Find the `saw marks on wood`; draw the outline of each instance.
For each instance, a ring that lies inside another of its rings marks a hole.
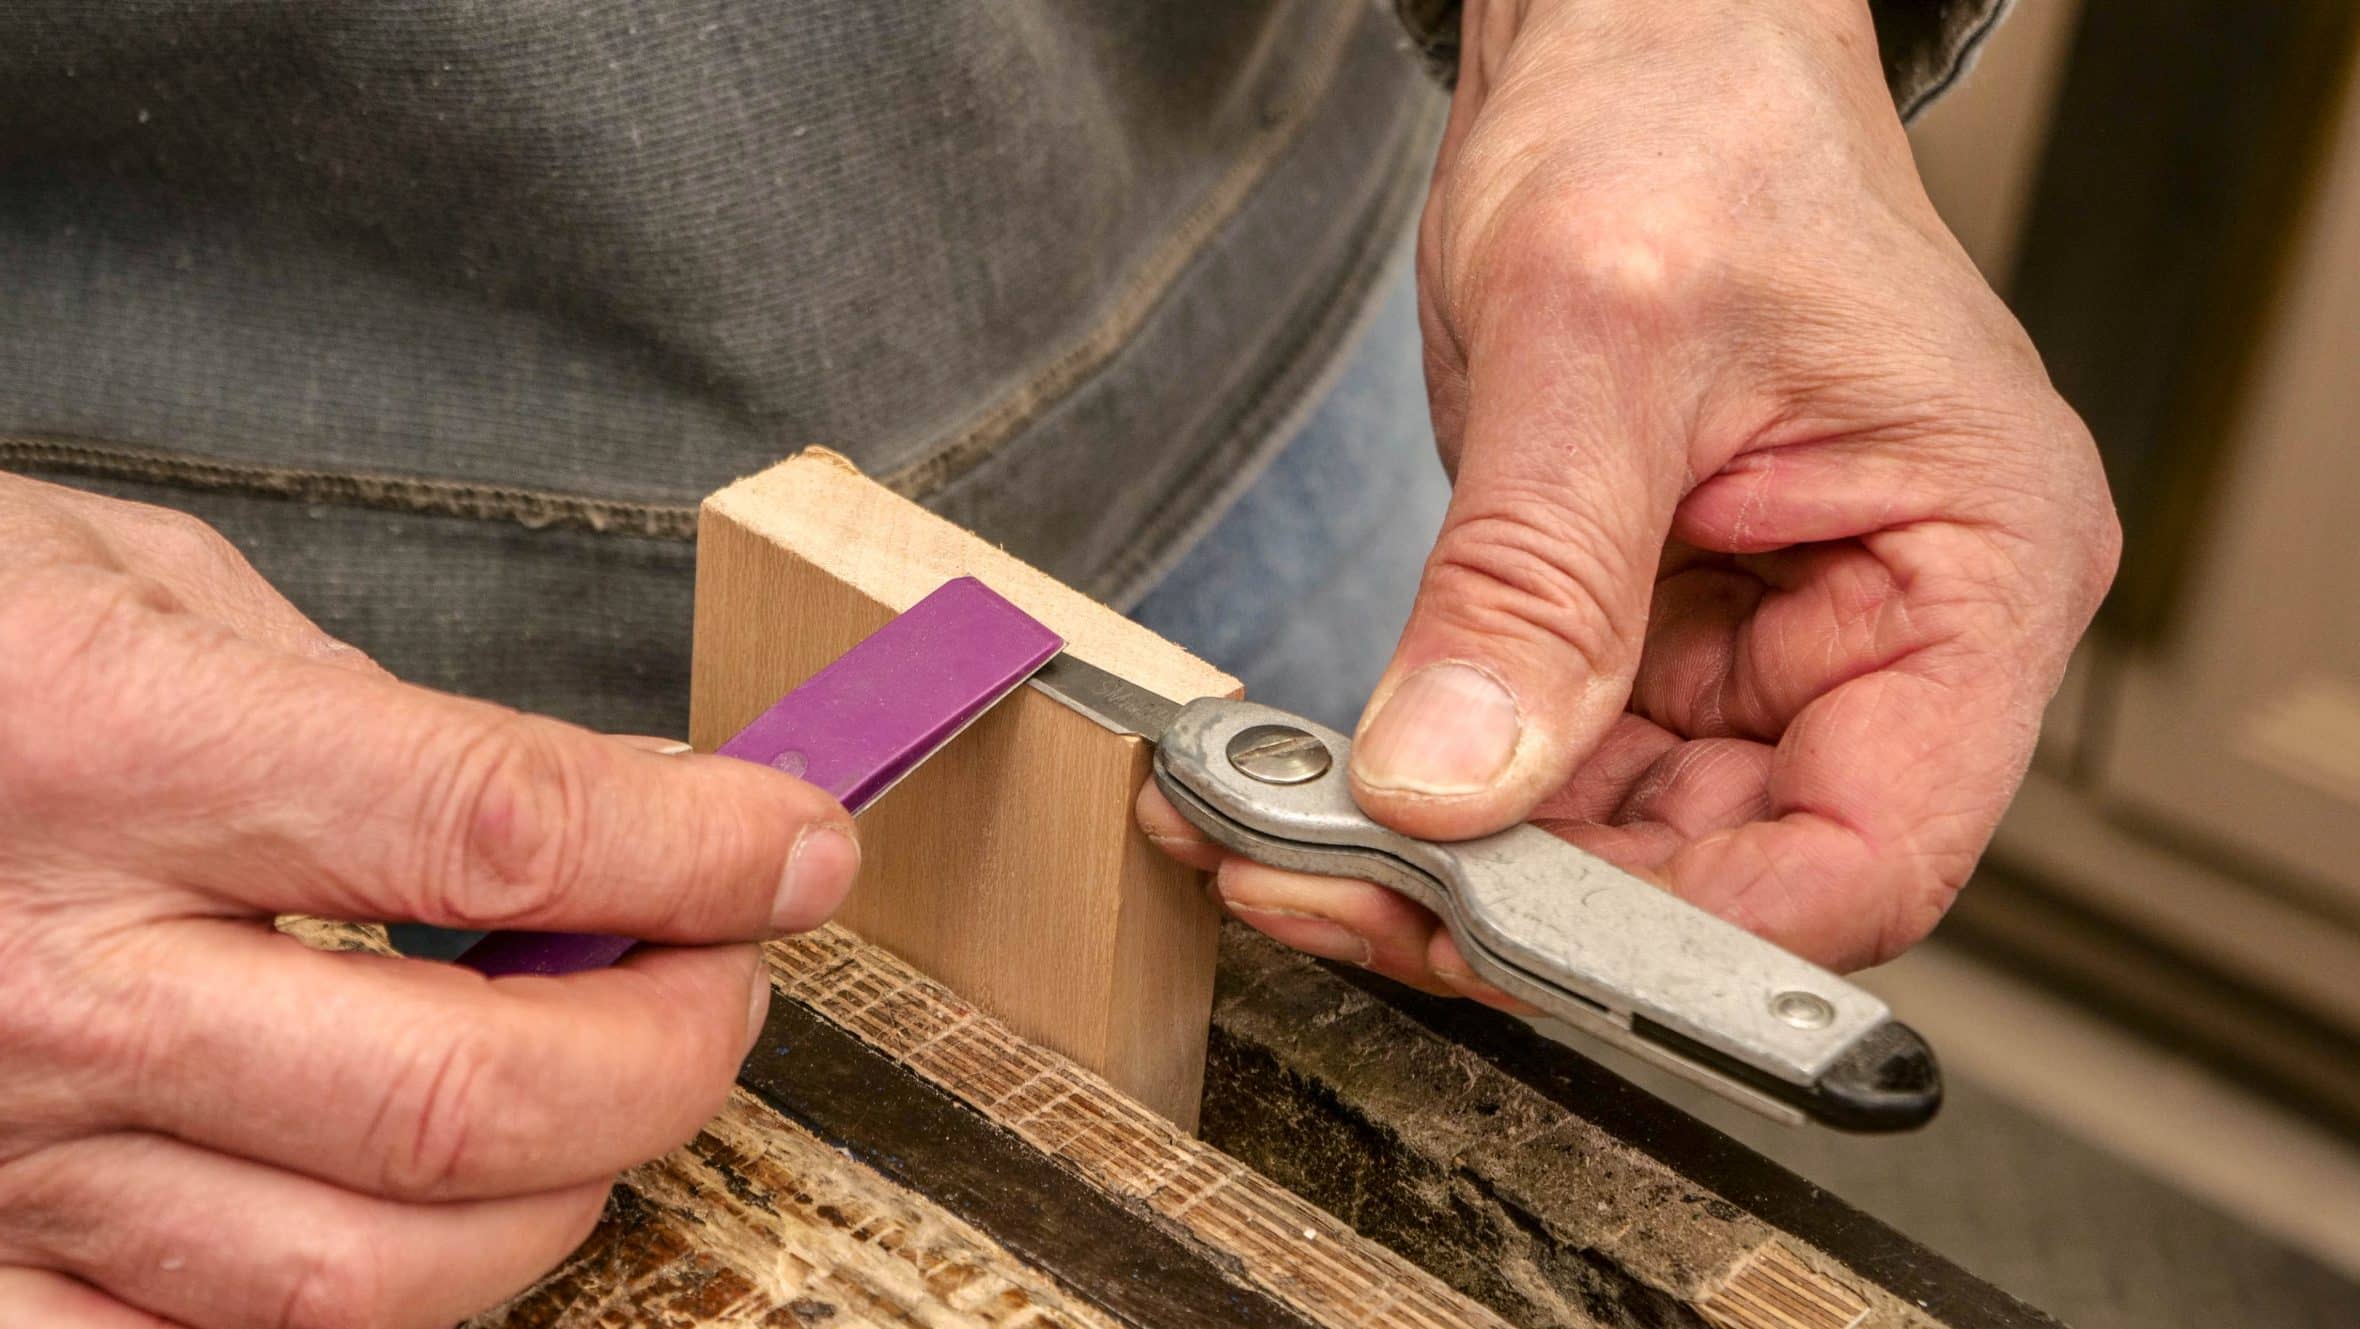
[[[959,997],[841,929],[832,927],[767,948],[779,986],[785,994],[917,1072],[1080,1174],[1094,1186],[1152,1214],[1168,1229],[1217,1252],[1250,1282],[1314,1322],[1384,1329],[1482,1329],[1506,1322],[1243,1164],[1199,1142],[1074,1064],[1024,1040]]]
[[[690,1145],[623,1175],[594,1234],[564,1263],[510,1303],[469,1321],[469,1329],[687,1329],[691,1326],[762,1329],[1119,1329],[1113,1320],[966,1222],[829,1147],[740,1088]],[[278,919],[279,930],[316,949],[390,954],[382,929],[291,915]]]
[[[473,1322],[474,1329],[686,1329],[690,1326],[792,1326],[803,1329],[925,1325],[949,1329],[1113,1329],[1115,1323],[968,1225],[847,1159],[739,1090],[721,1115],[686,1148],[626,1174],[597,1232],[567,1263],[531,1291]]]
[[[469,1329],[789,1329],[925,1326],[929,1329],[1115,1329],[1124,1324],[960,1215],[847,1156],[741,1088],[690,1145],[624,1175],[597,1230],[562,1266],[504,1306],[471,1320]],[[1025,1040],[893,957],[834,927],[767,947],[778,987],[828,1023],[898,1062],[1126,1209],[1309,1324],[1364,1329],[1506,1329],[1506,1322],[1251,1169],[1203,1144],[1070,1062]],[[381,930],[290,918],[280,928],[321,949],[385,950]]]
[[[1854,1329],[1866,1322],[1871,1308],[1866,1301],[1841,1284],[1808,1267],[1793,1252],[1777,1242],[1769,1242],[1748,1259],[1722,1287],[1698,1305],[1698,1312],[1717,1329]]]
[[[1492,1011],[1351,979],[1246,929],[1225,937],[1204,1127],[1208,1139],[1273,1181],[1291,1188],[1526,1329],[1696,1329],[2056,1329],[2046,1318],[1537,1033]]]

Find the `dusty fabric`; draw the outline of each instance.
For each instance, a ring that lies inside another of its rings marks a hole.
[[[0,434],[202,457],[229,488],[406,507],[400,486],[292,481],[288,475],[423,477],[446,484],[673,508],[805,444],[823,443],[1074,581],[1117,596],[1224,488],[1334,354],[1414,197],[1439,106],[1401,54],[1398,29],[1371,5],[1223,0],[1184,6],[738,3],[642,0],[226,4],[165,0],[27,0],[0,11]]]
[[[300,607],[409,678],[615,727],[677,729],[684,691],[694,504],[701,495],[806,444],[822,444],[1078,586],[1132,603],[1209,527],[1311,411],[1417,205],[1444,105],[1383,0],[1209,0],[1183,5],[672,0],[18,0],[0,7],[0,465],[183,507],[224,527]]]

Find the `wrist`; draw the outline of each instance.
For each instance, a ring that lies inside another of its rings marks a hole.
[[[1464,0],[1459,23],[1460,75],[1488,85],[1501,75],[1513,54],[1544,40],[1561,41],[1574,52],[1709,46],[1735,51],[1766,40],[1811,50],[1827,62],[1848,64],[1871,75],[1881,86],[1882,72],[1870,0]]]

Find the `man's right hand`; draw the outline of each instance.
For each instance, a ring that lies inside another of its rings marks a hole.
[[[815,926],[837,907],[858,865],[848,814],[821,790],[729,758],[666,756],[558,722],[404,685],[308,622],[205,525],[177,514],[0,475],[0,1327],[447,1325],[527,1285],[586,1235],[614,1173],[685,1141],[721,1106],[770,992],[756,947],[740,943]],[[272,916],[289,912],[458,927],[595,931],[662,941],[599,973],[494,979],[422,961],[312,951],[272,930]]]

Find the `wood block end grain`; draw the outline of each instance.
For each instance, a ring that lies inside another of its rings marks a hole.
[[[704,501],[701,516],[708,526],[716,517],[798,555],[869,601],[898,614],[953,576],[973,574],[1065,638],[1072,654],[1175,701],[1243,695],[1240,682],[1114,610],[1048,576],[994,545],[872,481],[840,454],[814,447],[714,493]]]

